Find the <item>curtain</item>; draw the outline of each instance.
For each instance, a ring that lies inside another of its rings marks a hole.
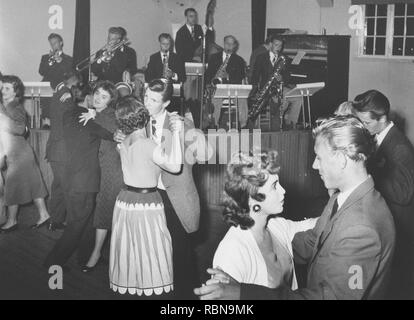
[[[73,60],[75,65],[79,62],[84,59],[90,55],[90,5],[90,0],[76,0],[76,11],[75,32],[73,54]],[[84,81],[88,79],[88,70],[86,70],[82,73]]]
[[[267,4],[267,0],[251,0],[252,10],[252,50],[256,49],[257,47],[264,43],[266,31],[266,20]]]
[[[353,0],[351,1],[352,5],[357,5],[374,4],[388,4],[407,3],[414,3],[414,0]]]

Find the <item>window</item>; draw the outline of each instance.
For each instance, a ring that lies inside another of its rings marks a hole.
[[[410,58],[414,57],[414,4],[382,4],[376,5],[374,4],[364,5],[364,31],[360,39],[360,56],[367,56],[395,58]]]

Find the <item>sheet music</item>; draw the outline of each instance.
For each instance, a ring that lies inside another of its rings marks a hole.
[[[306,55],[306,51],[302,50],[299,50],[293,60],[291,64],[294,65],[299,65],[301,61],[304,57]]]

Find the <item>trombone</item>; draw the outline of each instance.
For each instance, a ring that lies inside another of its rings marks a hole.
[[[88,68],[90,68],[96,61],[99,65],[103,62],[108,63],[112,60],[114,56],[116,51],[126,45],[130,44],[130,41],[127,39],[125,39],[114,45],[110,46],[107,44],[98,50],[93,53],[88,57],[79,62],[75,67],[76,71],[80,72]],[[100,53],[99,55],[97,54]]]

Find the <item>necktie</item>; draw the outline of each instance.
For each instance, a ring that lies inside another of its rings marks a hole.
[[[193,39],[194,41],[195,39],[195,31],[194,26],[191,26],[191,35]]]
[[[272,65],[274,66],[277,60],[276,56],[274,56],[272,60]]]
[[[152,135],[155,139],[156,137],[156,129],[155,124],[156,126],[156,120],[152,120],[151,122],[152,126]]]
[[[336,199],[333,206],[330,218],[331,220],[337,212],[338,210],[339,205],[338,204],[338,200]]]
[[[163,63],[164,65],[168,62],[167,57],[167,55],[165,54],[163,54]]]

